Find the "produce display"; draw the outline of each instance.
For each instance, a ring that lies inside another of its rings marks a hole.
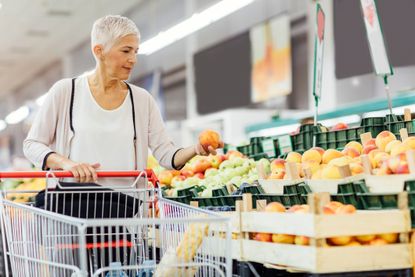
[[[355,236],[345,236],[331,237],[327,239],[327,246],[349,246],[372,245],[383,245],[397,243],[400,235],[396,233],[388,233],[386,234],[375,234]],[[306,245],[310,245],[310,238],[305,236],[299,236],[288,234],[255,233],[254,233],[250,233],[250,237],[254,240],[266,242],[270,242],[287,244]],[[288,209],[286,209],[280,202],[271,202],[265,207],[264,212],[283,213],[310,213],[310,206],[306,204],[300,205],[295,205]],[[352,214],[356,213],[356,209],[352,204],[345,205],[336,201],[332,201],[323,206],[323,213],[329,215]]]
[[[173,197],[177,197],[177,191],[188,188],[193,187],[199,190],[199,196],[206,197],[211,197],[213,189],[221,188],[226,185],[230,185],[236,190],[242,183],[247,183],[251,184],[258,179],[258,175],[256,167],[257,163],[253,160],[245,157],[238,151],[231,150],[224,155],[197,156],[190,160],[180,171],[172,170],[167,170],[160,172],[158,176],[161,186],[165,187],[165,192],[167,196]]]

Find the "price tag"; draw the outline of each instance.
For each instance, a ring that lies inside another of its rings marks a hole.
[[[271,157],[276,157],[276,150],[274,144],[273,139],[266,139],[261,142],[263,150],[264,153],[267,154],[268,157],[273,158]]]
[[[321,97],[322,84],[323,66],[324,49],[325,19],[325,15],[319,3],[317,3],[316,24],[315,40],[314,53],[314,66],[313,95],[320,99]]]
[[[285,135],[278,138],[278,144],[279,150],[281,154],[285,154],[293,151],[292,142],[291,143],[291,138],[289,135]]]
[[[360,0],[363,14],[366,32],[369,44],[370,53],[371,55],[374,68],[377,75],[385,76],[392,75],[393,71],[388,58],[381,26],[378,14],[375,0]]]

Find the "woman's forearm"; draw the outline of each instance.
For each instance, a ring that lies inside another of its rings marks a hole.
[[[185,164],[188,161],[192,158],[197,154],[196,151],[195,146],[191,146],[179,150],[176,154],[174,158],[174,164],[175,168],[182,168]]]
[[[56,153],[51,153],[47,158],[46,163],[46,167],[52,169],[58,170],[63,169],[68,169],[75,164],[75,163],[67,158]]]

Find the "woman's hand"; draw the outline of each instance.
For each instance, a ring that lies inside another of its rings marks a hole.
[[[78,182],[82,183],[97,182],[97,175],[96,170],[100,167],[99,163],[92,164],[82,163],[77,163],[70,160],[67,160],[62,167],[62,169],[70,171],[74,176],[74,177]]]
[[[195,145],[195,151],[197,155],[199,155],[208,156],[209,154],[216,155],[216,148],[215,150],[212,146],[208,146],[208,149],[206,149],[199,143]],[[219,147],[217,148],[223,148],[224,146],[223,140],[219,142]]]

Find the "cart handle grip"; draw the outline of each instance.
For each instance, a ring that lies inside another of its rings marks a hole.
[[[74,177],[71,171],[16,171],[14,172],[0,172],[0,179],[13,178],[45,178],[49,175],[54,176],[58,178],[69,178]],[[98,169],[97,174],[98,178],[125,177],[137,177],[144,173],[141,171],[99,171]],[[152,182],[154,187],[158,187],[158,180],[153,170],[149,169],[146,169],[145,172],[149,181]]]

